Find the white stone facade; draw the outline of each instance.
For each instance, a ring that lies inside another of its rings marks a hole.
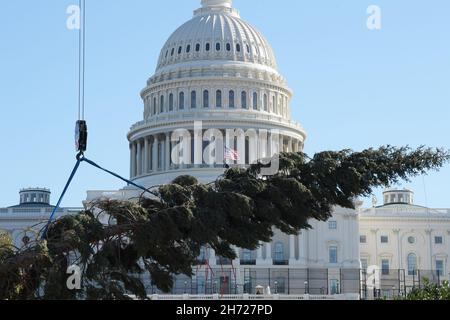
[[[384,205],[367,209],[361,211],[359,217],[360,245],[360,255],[363,268],[373,265],[379,266],[382,274],[388,274],[389,270],[395,271],[399,269],[403,270],[406,278],[419,277],[418,270],[437,277],[438,270],[441,279],[448,279],[450,271],[448,258],[450,254],[450,209],[433,209],[414,205],[414,193],[409,190],[389,190],[384,193]]]
[[[33,241],[38,237],[40,232],[48,221],[52,212],[54,207],[50,205],[50,190],[42,188],[28,188],[20,191],[20,204],[12,207],[0,208],[0,233],[8,233],[13,243],[17,248],[21,248],[23,245]],[[64,215],[73,214],[79,212],[82,208],[59,208],[55,215],[55,219]]]

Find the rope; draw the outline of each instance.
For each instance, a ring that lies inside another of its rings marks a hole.
[[[68,180],[60,197],[50,216],[50,217],[43,231],[41,239],[44,240],[46,236],[48,229],[49,226],[53,220],[56,213],[59,208],[64,197],[76,173],[81,163],[81,159],[77,159],[77,161]]]
[[[113,176],[137,188],[154,195],[152,191],[129,180],[115,173],[100,166],[94,162],[86,158],[80,153],[77,157],[77,161],[68,179],[61,195],[49,218],[49,219],[43,231],[41,239],[44,240],[46,236],[49,227],[53,220],[56,213],[60,207],[62,201],[76,173],[81,163],[81,162],[85,162]]]
[[[84,157],[80,157],[81,161],[85,162],[109,174],[125,182],[130,185],[134,186],[135,187],[151,194],[154,195],[154,193],[150,190],[131,181],[119,175],[100,166],[94,162]]]

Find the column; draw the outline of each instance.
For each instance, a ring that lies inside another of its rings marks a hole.
[[[141,143],[138,139],[137,144],[137,171],[136,175],[139,176],[142,174],[142,150]]]
[[[393,229],[393,232],[396,236],[397,244],[396,242],[397,250],[397,264],[393,264],[392,268],[395,269],[402,269],[402,259],[401,252],[400,233],[400,229]]]
[[[153,145],[152,162],[153,162],[152,167],[153,172],[159,171],[158,170],[158,147],[159,141],[157,135],[154,135]]]
[[[289,235],[289,264],[295,264],[297,261],[295,257],[295,235]]]
[[[298,238],[299,254],[299,263],[305,266],[307,266],[308,258],[308,231],[306,230],[302,230],[301,233]]]
[[[294,138],[290,137],[288,139],[288,152],[294,152],[293,147],[293,139]]]
[[[255,163],[258,159],[258,138],[256,133],[255,131],[255,135],[252,134],[249,138],[249,164],[251,164]]]
[[[171,153],[170,132],[168,133],[166,133],[165,150],[165,170],[168,171],[170,170],[171,160]]]
[[[279,141],[279,150],[280,154],[281,152],[285,152],[284,137],[284,136],[280,134]]]
[[[272,247],[270,242],[266,243],[266,264],[272,265],[273,264],[272,253]]]
[[[217,263],[215,250],[211,248],[209,250],[209,265],[211,266],[215,266]]]
[[[267,150],[266,156],[270,158],[274,155],[274,147],[273,134],[270,130],[268,133]]]
[[[239,266],[240,264],[240,249],[235,246],[232,246],[232,248],[235,252],[236,254],[236,258],[237,259],[233,260],[233,265],[235,266]]]
[[[147,136],[144,140],[144,167],[143,165],[144,174],[147,174],[149,170],[148,166],[149,162],[148,160],[149,150],[149,142]]]
[[[136,144],[133,142],[132,141],[131,148],[131,161],[130,165],[131,171],[131,178],[135,177],[136,175]]]
[[[259,265],[263,264],[263,247],[261,243],[257,250],[257,255],[256,264]]]

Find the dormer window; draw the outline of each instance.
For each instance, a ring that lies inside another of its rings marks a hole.
[[[220,43],[216,43],[216,51],[220,51],[221,49],[221,44]]]
[[[200,51],[200,44],[196,44],[195,51],[198,52]]]
[[[226,44],[226,49],[227,51],[231,51],[231,44],[229,43]]]
[[[205,48],[208,53],[210,50],[210,43],[206,43],[206,47]]]

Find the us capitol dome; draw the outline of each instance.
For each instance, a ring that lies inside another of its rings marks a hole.
[[[267,157],[281,151],[302,151],[306,137],[304,129],[291,120],[290,107],[292,92],[282,75],[278,71],[274,53],[269,43],[259,31],[240,18],[239,12],[233,8],[231,0],[202,0],[200,8],[194,11],[194,17],[176,30],[169,38],[162,48],[154,75],[149,78],[141,94],[144,104],[143,120],[133,125],[128,135],[130,146],[130,174],[133,181],[148,187],[168,183],[178,176],[188,174],[196,177],[202,182],[211,182],[224,172],[224,161],[226,150],[236,151],[239,159],[225,160],[228,165],[246,166],[263,157]],[[215,161],[208,161],[202,154],[213,139],[217,142],[218,138],[207,139],[208,133],[221,133],[228,149],[218,148],[211,153]],[[174,138],[174,132],[181,129],[189,132],[192,138],[187,142],[178,136]],[[175,152],[175,146],[186,145],[189,150],[180,148]],[[201,129],[197,131],[195,125],[201,122]],[[200,144],[193,143],[196,137],[200,139]]]

